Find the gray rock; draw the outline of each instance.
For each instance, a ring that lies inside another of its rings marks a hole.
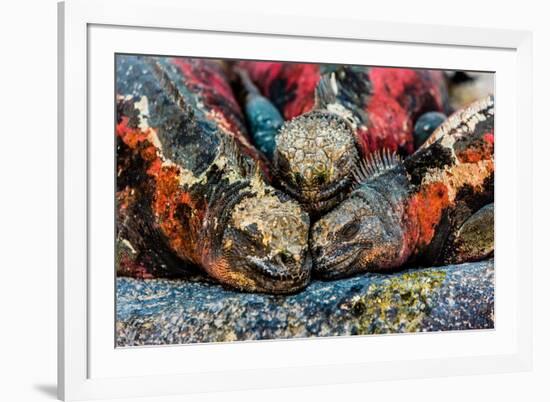
[[[125,346],[274,339],[319,336],[354,335],[453,330],[484,329],[494,328],[494,260],[490,260],[443,267],[408,270],[392,274],[368,274],[330,282],[313,281],[303,292],[288,296],[238,293],[197,278],[185,280],[140,280],[125,278],[117,278],[117,346]]]

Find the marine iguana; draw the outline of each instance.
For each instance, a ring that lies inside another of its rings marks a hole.
[[[268,99],[261,95],[257,87],[250,79],[247,72],[237,67],[236,71],[245,90],[244,109],[249,126],[253,141],[257,148],[271,160],[275,147],[275,138],[284,121],[278,110]]]
[[[416,122],[414,128],[413,137],[414,135],[414,143],[415,149],[418,149],[431,135],[447,118],[445,114],[438,112],[427,112],[419,117]]]
[[[427,111],[446,111],[446,92],[443,74],[439,71],[307,64],[298,63],[258,62],[238,62],[238,69],[246,72],[264,95],[279,109],[287,121],[280,129],[271,131],[274,138],[270,141],[262,140],[275,146],[267,155],[272,155],[275,179],[282,189],[300,201],[308,211],[318,215],[335,206],[348,192],[352,183],[351,171],[355,168],[360,157],[385,147],[406,156],[413,152],[413,126],[415,118]]]
[[[262,171],[262,160],[246,136],[242,113],[234,97],[221,65],[213,60],[116,55],[117,125],[117,244],[124,252],[119,253],[119,274],[145,277],[178,275],[185,271],[188,265],[196,266],[221,283],[240,290],[273,293],[287,293],[299,290],[310,281],[311,259],[308,252],[309,217],[296,201],[265,183]]]
[[[346,200],[314,224],[312,229],[311,246],[314,259],[314,273],[323,278],[336,278],[367,271],[387,271],[401,267],[404,263],[433,265],[455,263],[482,259],[493,252],[494,102],[492,96],[474,103],[449,117],[414,154],[403,161],[394,153],[387,151],[375,154],[364,160],[355,174],[358,184]]]

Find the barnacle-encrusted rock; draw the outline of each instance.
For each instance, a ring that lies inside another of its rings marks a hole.
[[[216,284],[205,283],[200,277],[184,280],[139,280],[128,278],[117,278],[117,314],[116,345],[125,346],[295,338],[318,336],[354,335],[456,330],[489,329],[494,327],[494,261],[490,259],[481,262],[443,267],[408,270],[389,275],[369,273],[351,278],[328,282],[315,281],[297,295],[281,296],[258,294],[244,294],[227,290]]]

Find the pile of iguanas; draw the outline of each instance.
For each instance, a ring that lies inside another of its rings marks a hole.
[[[197,268],[221,283],[243,291],[290,293],[306,287],[312,277],[337,278],[361,272],[394,270],[404,266],[457,263],[485,258],[493,253],[494,111],[491,95],[451,114],[448,104],[447,79],[442,71],[268,62],[226,62],[203,59],[118,55],[116,59],[117,221],[117,274],[145,278],[182,276]]]

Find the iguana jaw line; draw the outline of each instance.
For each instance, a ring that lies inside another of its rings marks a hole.
[[[308,248],[309,217],[299,205],[288,197],[281,199],[278,191],[268,187],[259,186],[253,180],[245,185],[227,198],[216,212],[216,217],[227,216],[227,220],[216,225],[217,237],[220,241],[207,249],[207,260],[211,262],[211,275],[226,283],[245,291],[273,293],[292,293],[304,288],[310,282],[312,263]],[[257,234],[254,240],[246,241],[246,235],[242,238],[242,233],[250,233],[247,225],[254,225]],[[227,267],[231,267],[230,273]]]
[[[351,274],[347,268],[355,265],[360,258],[361,254],[361,249],[359,244],[357,244],[357,249],[347,252],[340,258],[332,259],[325,257],[320,260],[315,260],[315,274],[324,279],[335,279],[341,277],[347,276]]]
[[[284,294],[297,292],[305,287],[309,283],[311,275],[312,262],[311,258],[308,254],[299,268],[281,270],[280,266],[274,264],[270,261],[252,256],[248,256],[247,260],[252,268],[251,271],[251,276],[257,284],[257,291],[261,291],[271,293]]]
[[[341,201],[345,195],[345,190],[351,186],[352,182],[351,176],[350,176],[319,190],[303,190],[299,191],[294,188],[284,181],[280,181],[280,186],[289,194],[300,202],[308,212],[319,212],[327,210],[335,206],[337,202]]]
[[[297,263],[292,261],[289,266],[281,265],[279,261],[272,261],[271,256],[259,257],[251,255],[243,256],[234,250],[223,252],[223,254],[212,266],[214,270],[210,273],[223,283],[227,284],[242,291],[249,292],[275,294],[287,294],[294,293],[306,287],[310,281],[312,270],[312,260],[309,252],[304,252],[304,258]],[[226,269],[231,266],[231,270]]]

